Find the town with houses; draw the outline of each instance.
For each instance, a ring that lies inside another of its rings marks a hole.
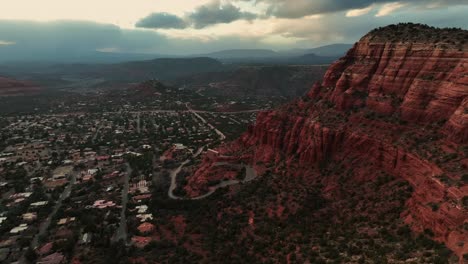
[[[86,263],[87,255],[91,260],[100,254],[99,249],[122,244],[127,247],[144,248],[155,241],[171,238],[169,231],[159,226],[161,221],[158,209],[153,200],[154,195],[167,196],[169,175],[183,160],[190,159],[194,163],[205,152],[225,141],[239,136],[255,119],[256,111],[225,112],[194,109],[186,102],[177,104],[176,109],[164,109],[160,106],[156,109],[140,104],[113,107],[111,111],[86,111],[86,103],[69,104],[65,112],[63,108],[43,113],[7,114],[0,117],[0,263],[37,263],[48,264],[71,263]],[[184,220],[176,217],[172,221],[179,222]]]

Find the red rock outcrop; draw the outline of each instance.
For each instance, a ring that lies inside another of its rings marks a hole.
[[[0,76],[0,96],[9,96],[28,95],[37,94],[40,90],[41,89],[37,86],[26,82],[23,82],[3,77]]]
[[[231,154],[247,159],[257,166],[262,165],[284,175],[307,174],[323,181],[323,193],[328,193],[328,197],[340,194],[333,190],[340,183],[320,175],[319,169],[331,161],[342,161],[349,168],[358,167],[360,163],[370,164],[366,169],[354,174],[356,180],[373,180],[372,168],[382,170],[393,176],[405,179],[414,189],[413,195],[406,203],[406,208],[401,217],[415,231],[432,230],[435,240],[443,242],[458,255],[461,263],[464,255],[468,253],[468,232],[464,225],[468,224],[468,213],[463,201],[468,195],[468,188],[461,176],[467,173],[468,123],[468,43],[430,42],[425,38],[402,41],[402,35],[411,25],[395,29],[396,40],[386,37],[388,29],[374,31],[364,37],[341,59],[331,66],[325,75],[323,82],[315,85],[306,96],[277,110],[259,113],[256,123],[239,140],[226,146],[223,153],[227,153],[226,149],[231,149]],[[203,187],[202,176],[209,167],[206,163],[215,162],[211,159],[206,159],[196,178],[189,181],[190,188],[194,191]],[[434,34],[444,33],[434,29],[422,28]],[[468,31],[458,30],[457,34],[467,37]]]
[[[354,106],[364,106],[378,113],[387,114],[400,113],[402,120],[429,122],[449,119],[468,94],[467,84],[468,80],[467,71],[468,63],[466,50],[450,49],[443,49],[438,44],[416,43],[372,42],[372,34],[360,40],[343,58],[332,66],[326,74],[321,87],[333,88],[333,92],[328,95],[328,99],[335,104],[338,109],[343,110],[349,109]]]

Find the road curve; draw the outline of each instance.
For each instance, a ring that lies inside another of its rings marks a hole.
[[[175,200],[198,200],[206,198],[213,194],[216,190],[233,185],[237,185],[237,184],[249,182],[255,179],[257,176],[255,169],[252,166],[244,165],[246,169],[246,175],[245,179],[241,181],[237,180],[227,180],[220,183],[216,185],[209,187],[209,191],[202,195],[195,197],[181,197],[177,196],[172,192],[177,188],[177,184],[176,179],[178,174],[182,169],[190,160],[186,159],[181,165],[175,169],[171,171],[170,176],[171,180],[171,184],[168,193],[168,197]]]

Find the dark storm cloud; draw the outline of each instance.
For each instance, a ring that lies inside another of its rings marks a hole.
[[[192,22],[195,28],[203,28],[211,25],[223,23],[229,23],[238,20],[253,20],[256,16],[255,14],[248,12],[242,12],[239,7],[237,7],[229,3],[222,4],[220,1],[214,1],[206,5],[201,6],[195,9],[195,11],[189,14],[188,17]]]
[[[37,49],[48,48],[57,50],[64,49],[68,49],[72,47],[75,49],[86,49],[104,46],[111,41],[120,38],[120,31],[119,27],[112,25],[89,22],[67,21],[59,21],[44,23],[24,21],[14,21],[4,20],[0,22],[0,36],[4,39],[15,42],[16,46],[29,47],[33,49]]]
[[[352,9],[362,9],[374,4],[381,4],[394,2],[398,2],[405,5],[409,5],[425,7],[437,7],[466,4],[466,0],[400,0],[402,1],[394,0],[256,0],[253,2],[267,4],[267,15],[272,16],[286,18],[300,18],[305,16],[351,10]],[[236,0],[239,1],[244,1],[251,2],[251,0]]]
[[[146,28],[153,28],[157,29],[158,28],[165,29],[172,28],[179,29],[187,27],[187,23],[181,18],[175,15],[167,13],[153,13],[137,22],[135,26],[137,27]]]
[[[177,29],[192,27],[199,29],[217,24],[230,23],[239,20],[251,20],[257,18],[256,14],[248,12],[244,12],[239,8],[230,3],[222,3],[218,0],[216,0],[198,7],[193,11],[186,14],[183,18],[172,14],[164,13],[153,13],[137,22],[136,27],[159,29],[166,29],[170,28]]]
[[[0,20],[0,35],[2,40],[14,43],[13,45],[4,46],[0,46],[0,60],[4,61],[9,60],[60,60],[68,58],[76,58],[83,55],[87,55],[100,49],[114,48],[124,52],[131,52],[142,51],[167,46],[167,39],[156,32],[145,32],[134,30],[123,30],[114,25],[79,21],[68,21],[42,22],[20,21]]]
[[[259,38],[255,38],[239,36],[227,36],[213,39],[209,41],[193,38],[182,39],[170,38],[157,32],[146,30],[140,30],[122,29],[114,25],[80,21],[34,22],[30,21],[0,20],[0,41],[9,45],[0,45],[0,62],[13,61],[55,61],[70,62],[93,61],[93,54],[100,50],[125,53],[178,54],[200,54],[227,48],[249,48],[263,46]]]
[[[207,27],[215,24],[230,23],[239,20],[251,20],[271,17],[288,18],[301,18],[305,16],[339,12],[366,8],[375,5],[393,3],[397,3],[407,7],[416,7],[422,9],[434,9],[457,5],[466,5],[466,0],[403,0],[399,1],[395,0],[239,0],[225,1],[215,0],[207,4],[199,6],[194,10],[187,13],[182,17],[166,13],[154,13],[137,22],[136,27],[159,29],[166,29],[170,28],[177,29],[192,27],[199,29]],[[254,13],[242,11],[240,8],[231,3],[242,2],[261,3],[266,4],[266,11],[263,13]]]

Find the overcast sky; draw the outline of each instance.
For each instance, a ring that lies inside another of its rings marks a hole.
[[[181,0],[0,0],[0,54],[53,54],[64,52],[73,52],[79,55],[81,52],[100,51],[175,54],[190,54],[237,48],[268,48],[272,49],[309,48],[332,43],[353,43],[374,27],[401,22],[418,22],[440,27],[459,27],[468,29],[468,5],[466,0],[403,0],[398,2],[382,0],[377,1],[357,0]]]

